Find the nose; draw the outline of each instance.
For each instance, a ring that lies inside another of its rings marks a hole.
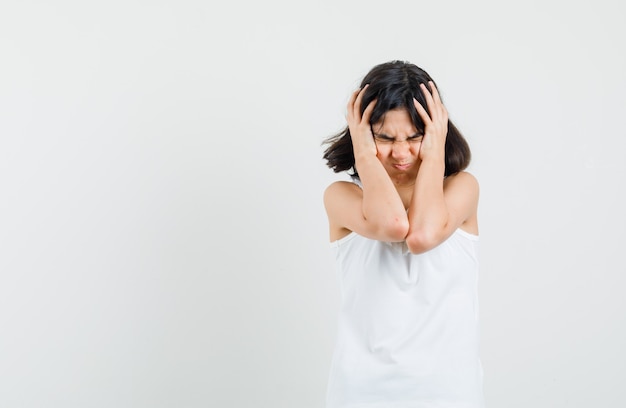
[[[410,154],[410,144],[409,142],[405,140],[406,141],[394,141],[392,148],[392,156],[396,159],[403,159],[409,156]]]

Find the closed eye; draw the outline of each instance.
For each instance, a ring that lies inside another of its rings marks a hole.
[[[376,142],[383,144],[392,144],[396,142],[401,143],[404,141],[399,141],[394,138],[385,134],[378,134],[374,133],[373,135]],[[424,135],[418,134],[413,135],[404,140],[409,143],[417,143],[422,141]]]
[[[396,140],[395,139],[386,135],[382,134],[374,134],[374,138],[377,142],[384,143],[392,143]]]

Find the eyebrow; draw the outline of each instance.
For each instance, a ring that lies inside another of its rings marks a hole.
[[[389,140],[396,140],[396,138],[383,133],[378,133],[372,132],[375,137],[377,137]],[[421,137],[424,135],[416,131],[416,133],[412,135],[407,137],[406,139],[412,139],[416,138]]]

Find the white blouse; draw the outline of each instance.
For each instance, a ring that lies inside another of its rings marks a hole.
[[[409,252],[405,242],[391,243],[372,240],[353,233],[331,244],[335,257],[342,298],[342,302],[338,321],[338,334],[327,388],[327,408],[483,408],[482,371],[479,354],[478,295],[477,291],[478,271],[478,237],[458,228],[446,241],[429,251],[416,255]]]

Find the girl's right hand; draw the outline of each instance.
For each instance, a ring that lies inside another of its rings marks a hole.
[[[347,107],[347,120],[352,141],[355,158],[362,154],[376,156],[377,150],[371,128],[370,121],[372,112],[376,104],[376,100],[372,101],[367,107],[361,116],[360,114],[363,95],[369,84],[366,84],[363,88],[355,91],[350,98]]]

